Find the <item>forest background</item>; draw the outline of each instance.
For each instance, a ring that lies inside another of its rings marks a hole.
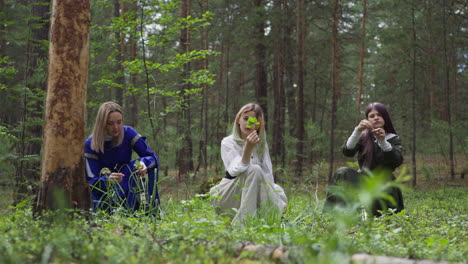
[[[340,147],[359,120],[364,117],[363,110],[368,103],[377,101],[386,104],[405,147],[405,165],[413,176],[411,186],[418,186],[419,181],[440,181],[453,186],[467,185],[464,180],[457,180],[466,174],[467,116],[467,2],[455,0],[434,1],[396,0],[363,1],[257,0],[185,0],[181,1],[155,0],[103,0],[91,2],[90,54],[86,134],[90,134],[97,109],[103,101],[114,100],[124,106],[126,124],[137,128],[160,158],[160,177],[173,184],[190,182],[192,187],[224,174],[219,149],[221,139],[229,133],[237,110],[247,102],[259,102],[266,112],[268,140],[277,182],[284,185],[319,180],[324,184],[335,168],[346,164],[341,156]],[[16,203],[35,192],[39,179],[47,77],[50,0],[0,0],[0,181],[2,185],[16,185],[15,198]]]

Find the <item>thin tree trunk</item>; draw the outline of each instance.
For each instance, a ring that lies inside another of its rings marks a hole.
[[[15,181],[16,189],[14,197],[14,204],[17,204],[27,197],[37,192],[37,184],[40,179],[40,161],[35,159],[28,159],[24,157],[40,156],[42,142],[37,139],[42,138],[43,131],[42,127],[43,99],[42,95],[46,92],[46,79],[33,77],[36,72],[40,72],[46,69],[38,69],[41,62],[47,61],[47,52],[44,50],[43,43],[49,39],[50,4],[50,0],[34,0],[32,8],[32,15],[38,20],[34,20],[30,26],[32,37],[28,45],[28,64],[25,72],[25,82],[30,89],[39,97],[31,107],[31,99],[26,96],[24,98],[24,110],[22,126],[21,141],[16,143],[16,150],[22,157],[16,169]]]
[[[417,125],[416,112],[416,97],[417,93],[416,78],[416,39],[415,16],[415,4],[413,0],[412,5],[412,12],[411,10],[412,18],[412,171],[413,177],[412,186],[415,187],[417,183],[416,172],[416,129]]]
[[[181,92],[183,100],[182,105],[183,103],[182,109],[179,115],[178,133],[183,135],[183,144],[178,152],[179,181],[184,181],[187,173],[193,170],[192,148],[191,131],[190,97],[183,92],[191,89],[190,83],[181,84]],[[185,27],[181,29],[180,44],[181,53],[189,52],[191,50],[190,43],[190,33],[189,28]],[[180,16],[183,18],[190,16],[191,0],[183,0],[180,9]],[[184,65],[184,70],[182,80],[186,79],[190,73],[191,69],[191,64],[189,62]]]
[[[268,123],[267,94],[267,84],[266,61],[266,48],[264,43],[265,29],[265,22],[264,5],[263,0],[254,0],[254,6],[256,13],[255,19],[256,21],[254,28],[255,32],[254,37],[256,43],[255,48],[255,85],[256,97],[258,102],[261,106],[264,112],[264,118],[267,125]]]
[[[359,84],[357,97],[356,116],[356,122],[358,119],[360,115],[361,117],[360,111],[362,95],[363,87],[363,72],[365,51],[366,29],[366,21],[367,15],[366,17],[367,9],[367,0],[363,0],[363,11],[361,36],[360,51],[359,72]]]
[[[284,58],[285,82],[286,101],[287,107],[289,132],[290,136],[296,136],[296,123],[297,125],[296,116],[296,107],[294,83],[294,74],[295,70],[294,59],[294,51],[295,49],[292,38],[293,34],[293,22],[288,19],[285,23],[284,43],[285,47],[284,49],[285,53]],[[294,17],[294,11],[290,1],[285,1],[284,4],[285,13],[285,17]]]
[[[62,207],[88,210],[91,205],[89,187],[84,172],[84,157],[83,144],[85,136],[86,91],[88,75],[90,15],[90,0],[84,0],[64,1],[54,0],[52,15],[49,54],[48,88],[45,117],[46,121],[44,131],[44,151],[42,163],[42,169],[41,184],[39,188],[36,212],[40,212],[45,209],[53,210]]]
[[[449,129],[449,154],[450,170],[450,174],[451,180],[455,179],[454,163],[453,142],[452,126],[451,113],[451,100],[450,77],[450,61],[448,57],[447,42],[448,35],[447,34],[447,26],[448,22],[446,18],[447,9],[446,0],[443,0],[443,38],[444,56],[446,84],[445,83],[446,93],[446,104],[447,118]]]
[[[297,109],[296,113],[297,117],[297,122],[296,126],[297,130],[296,162],[295,171],[295,177],[298,182],[302,175],[302,170],[304,155],[303,149],[304,141],[304,91],[304,44],[305,34],[303,16],[304,0],[298,0],[297,3]]]
[[[283,42],[284,44],[282,27],[283,23],[282,15],[283,17],[282,4],[283,0],[274,0],[274,8],[276,12],[273,27],[273,32],[275,41],[274,64],[273,89],[274,93],[274,99],[275,105],[273,109],[274,113],[275,126],[273,129],[273,138],[272,155],[275,161],[282,161],[281,165],[284,166],[284,133],[284,124],[285,120],[284,116],[285,112],[285,100],[283,80]]]
[[[4,23],[0,23],[0,57],[2,57],[6,56],[7,52],[7,48],[5,36],[6,26]],[[0,12],[5,13],[5,4],[4,0],[0,0]]]
[[[333,91],[332,96],[331,119],[331,134],[330,138],[329,167],[329,182],[331,182],[333,172],[334,164],[334,147],[336,122],[337,118],[336,116],[337,108],[337,103],[339,96],[339,53],[338,32],[339,20],[340,4],[340,0],[334,0],[333,23],[333,32],[332,41],[333,51],[332,86]]]
[[[116,70],[117,77],[115,82],[119,85],[115,89],[115,100],[119,103],[123,105],[123,95],[124,85],[125,81],[123,73],[124,69],[123,68],[123,63],[125,59],[124,52],[125,48],[124,43],[124,38],[121,33],[119,28],[114,33],[115,37],[116,49],[119,50],[119,54],[117,55]],[[120,0],[114,0],[114,18],[116,21],[119,17],[123,17],[124,13],[124,3],[120,4]]]
[[[137,94],[134,92],[130,92],[127,98],[127,101],[130,106],[129,107],[130,110],[128,114],[129,118],[129,124],[134,127],[138,125],[138,105]],[[135,31],[135,35],[130,38],[130,60],[133,61],[137,59],[137,36]],[[137,0],[131,2],[130,10],[134,12],[132,18],[134,23],[137,24],[137,17],[138,9]],[[137,73],[131,73],[130,77],[131,86],[134,90],[137,86]]]
[[[208,117],[208,107],[207,103],[208,99],[208,85],[205,84],[203,87],[202,96],[202,101],[200,115],[200,132],[201,132],[199,144],[199,154],[198,163],[199,163],[198,167],[203,166],[204,169],[207,170],[207,153],[208,131],[208,127],[207,123]],[[202,32],[201,45],[204,50],[208,50],[208,30],[204,29]],[[205,2],[200,3],[203,14],[208,10],[208,0],[203,1]],[[208,69],[208,58],[204,58],[202,62],[203,63],[202,68],[206,70]]]

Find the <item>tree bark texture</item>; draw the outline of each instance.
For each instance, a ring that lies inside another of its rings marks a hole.
[[[88,75],[89,48],[90,10],[90,0],[54,0],[53,5],[50,39],[48,89],[46,105],[44,137],[44,150],[42,164],[41,184],[38,193],[38,198],[36,206],[36,211],[47,209],[53,210],[62,207],[81,209],[88,209],[91,205],[89,187],[84,174],[84,159],[83,144],[85,136],[86,91]]]
[[[255,46],[255,85],[256,97],[258,102],[261,106],[264,112],[265,123],[268,124],[267,94],[267,84],[266,61],[266,48],[264,43],[265,29],[265,23],[264,0],[254,0],[254,7],[256,11],[254,19],[256,22],[254,26],[255,34],[254,32]]]
[[[333,173],[334,153],[335,130],[337,117],[336,117],[339,94],[339,52],[338,31],[339,22],[340,6],[340,0],[334,0],[333,23],[333,29],[332,43],[333,51],[332,80],[332,96],[331,119],[331,134],[330,138],[329,167],[329,182],[331,182],[331,178]]]
[[[179,181],[183,181],[186,174],[194,169],[192,154],[193,151],[191,135],[191,129],[190,98],[183,91],[192,89],[190,83],[185,83],[181,85],[181,94],[183,98],[183,103],[181,111],[179,115],[178,133],[183,135],[182,145],[178,152]],[[190,31],[188,27],[181,28],[180,43],[180,49],[183,54],[191,50],[190,43],[191,42],[190,35]],[[180,16],[183,18],[190,16],[191,0],[182,0],[180,8]],[[182,74],[182,80],[187,78],[189,76],[191,69],[191,65],[189,62],[184,65],[184,70]]]
[[[123,105],[124,101],[124,89],[125,85],[124,70],[123,64],[125,60],[125,38],[121,32],[120,28],[115,31],[115,37],[116,49],[120,51],[117,56],[116,65],[116,73],[117,75],[116,82],[118,86],[115,87],[115,99],[119,104]],[[114,0],[114,19],[118,19],[119,17],[123,17],[125,13],[125,2],[120,3],[120,0]]]
[[[304,157],[304,150],[303,152],[304,144],[304,44],[305,36],[303,12],[304,6],[304,0],[298,0],[297,3],[297,96],[297,108],[296,112],[297,118],[297,122],[296,126],[297,130],[296,162],[295,171],[296,180],[300,180],[302,173],[302,169]]]
[[[272,156],[276,162],[280,161],[283,167],[285,164],[285,145],[284,141],[285,119],[285,102],[284,79],[283,60],[284,48],[283,29],[282,27],[284,22],[283,18],[283,0],[275,0],[274,3],[275,16],[273,24],[273,32],[275,41],[274,46],[274,61],[273,82],[274,100],[275,104],[273,108],[276,125],[273,129],[273,135]]]
[[[361,35],[360,51],[359,68],[359,82],[357,98],[356,115],[356,121],[359,120],[360,115],[361,117],[360,111],[362,95],[363,87],[363,75],[364,69],[363,71],[364,63],[365,51],[366,29],[367,6],[367,0],[363,0],[362,24]]]
[[[447,31],[448,19],[446,18],[446,14],[448,11],[446,0],[443,0],[443,37],[444,35],[443,44],[444,52],[445,74],[446,110],[448,126],[449,136],[449,152],[450,172],[450,176],[451,180],[455,180],[454,157],[453,144],[452,121],[451,114],[452,116],[451,107],[451,100],[450,77],[450,63],[448,51],[447,42],[449,37]]]
[[[417,183],[416,170],[416,132],[417,128],[416,109],[416,97],[417,93],[416,76],[416,48],[417,48],[416,44],[415,11],[414,0],[413,1],[411,14],[412,12],[412,70],[411,74],[412,82],[412,171],[413,177],[412,182],[412,186],[415,187]]]

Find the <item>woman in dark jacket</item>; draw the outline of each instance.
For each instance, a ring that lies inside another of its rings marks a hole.
[[[389,114],[385,106],[380,103],[371,103],[365,111],[366,119],[361,120],[351,135],[342,147],[343,154],[348,157],[358,156],[359,170],[355,170],[351,168],[339,168],[333,176],[331,184],[333,186],[339,185],[343,183],[349,183],[353,185],[359,184],[365,173],[365,169],[385,174],[392,180],[396,179],[392,172],[403,163],[403,158],[401,141],[394,128]],[[379,211],[389,208],[393,208],[398,212],[404,209],[403,197],[400,188],[392,187],[386,190],[386,193],[393,197],[395,204],[388,201],[375,201],[372,210],[373,215],[380,215]],[[327,208],[338,203],[342,204],[346,203],[341,198],[329,192],[327,195],[325,206]]]

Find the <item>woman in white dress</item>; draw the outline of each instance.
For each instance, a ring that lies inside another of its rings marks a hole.
[[[272,171],[272,165],[266,140],[264,116],[262,108],[257,104],[251,103],[243,106],[237,114],[233,126],[233,130],[231,135],[224,138],[221,143],[221,155],[226,171],[226,175],[219,184],[211,188],[210,193],[213,198],[212,200],[218,212],[223,212],[229,214],[233,214],[233,223],[242,224],[250,216],[255,216],[260,208],[264,211],[274,213],[280,213],[284,211],[287,205],[287,198],[282,188],[274,183],[274,179]]]

